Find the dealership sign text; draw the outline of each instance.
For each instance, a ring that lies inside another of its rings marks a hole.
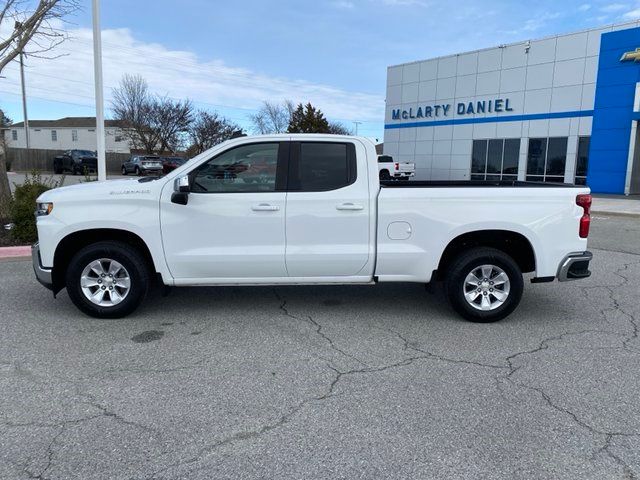
[[[456,113],[461,116],[464,115],[472,115],[482,113],[496,113],[513,111],[509,98],[499,98],[492,100],[486,100],[470,102],[460,102],[456,104]],[[439,105],[420,106],[416,108],[402,109],[392,109],[392,120],[428,118],[449,116],[452,108],[452,104],[437,104]]]

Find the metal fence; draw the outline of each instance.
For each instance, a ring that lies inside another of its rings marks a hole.
[[[55,157],[65,152],[62,150],[38,149],[8,148],[6,152],[6,162],[11,165],[11,170],[15,172],[26,172],[34,170],[42,172],[53,173],[53,162]],[[120,153],[106,152],[106,167],[107,173],[115,174],[120,172],[122,163],[132,156],[126,153]]]

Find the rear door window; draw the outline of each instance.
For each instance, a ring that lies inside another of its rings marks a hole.
[[[356,157],[354,144],[349,143],[327,142],[302,142],[292,148],[293,160],[290,164],[289,179],[289,190],[311,192],[336,190],[347,186],[355,182],[356,176]]]

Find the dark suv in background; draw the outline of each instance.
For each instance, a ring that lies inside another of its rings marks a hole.
[[[187,160],[182,157],[162,157],[163,174],[166,174],[170,172],[183,165]]]
[[[156,155],[137,155],[132,157],[129,161],[123,163],[121,169],[122,175],[126,175],[129,173],[133,173],[138,176],[148,174],[154,174],[158,175],[162,174],[163,168],[162,159]]]
[[[53,163],[53,170],[55,174],[61,174],[65,172],[70,172],[74,175],[82,174],[97,171],[97,157],[96,152],[87,150],[72,149],[66,151],[61,155],[55,157]]]

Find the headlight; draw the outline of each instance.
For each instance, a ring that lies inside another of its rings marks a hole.
[[[40,202],[36,204],[36,208],[35,215],[36,217],[49,215],[53,209],[53,203],[49,202]]]

